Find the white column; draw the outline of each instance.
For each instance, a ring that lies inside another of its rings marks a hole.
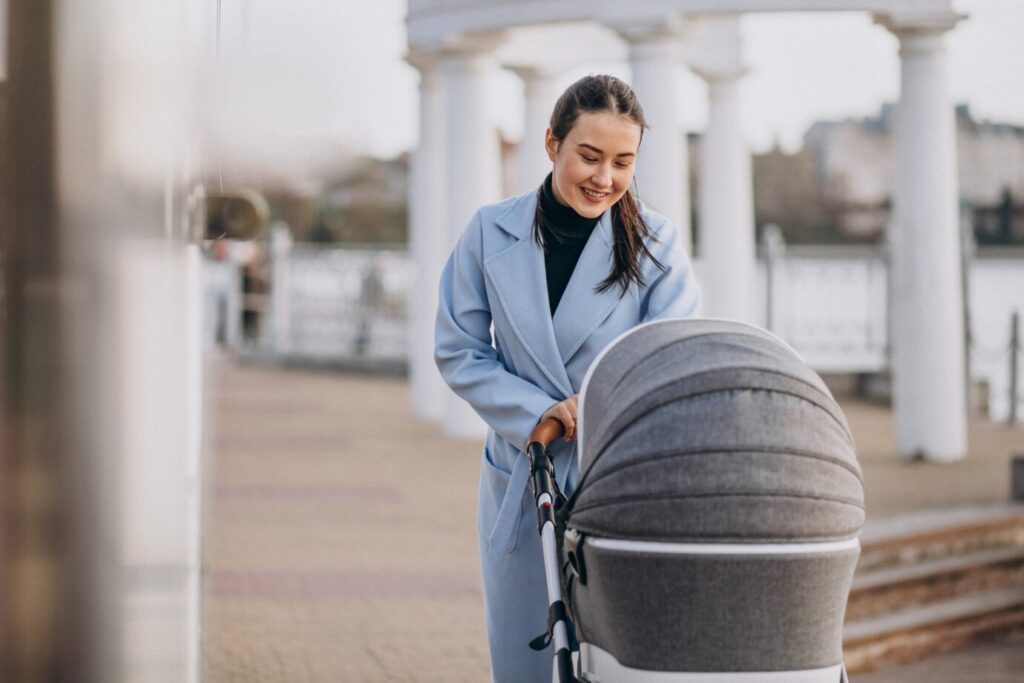
[[[545,132],[549,125],[553,108],[560,94],[555,73],[538,67],[513,65],[508,67],[521,78],[524,84],[525,105],[523,135],[518,150],[516,181],[516,192],[521,193],[536,189],[552,169],[552,164],[546,153],[544,142]]]
[[[488,78],[495,67],[493,52],[498,43],[479,36],[480,43],[474,46],[447,50],[443,53],[441,65],[444,103],[446,200],[445,205],[445,224],[447,231],[446,256],[476,211],[480,206],[500,200],[501,186],[500,149],[497,131],[488,110]],[[476,437],[486,433],[485,424],[463,400],[448,392],[442,423],[443,432],[449,436]]]
[[[8,24],[9,5],[8,0],[0,0],[0,84],[7,80]]]
[[[438,284],[448,248],[444,217],[444,202],[445,180],[442,160],[443,106],[440,89],[438,59],[430,55],[415,52],[408,59],[420,71],[419,143],[410,160],[409,207],[410,251],[415,265],[415,275],[407,299],[408,353],[411,399],[414,416],[422,419],[441,420],[447,390],[433,361],[434,320],[437,307]]]
[[[290,262],[293,240],[289,226],[281,220],[271,226],[270,236],[271,272],[271,283],[268,332],[265,337],[269,343],[270,351],[279,354],[288,354],[291,350],[291,316],[290,305],[291,301]]]
[[[698,200],[700,257],[703,265],[702,310],[704,315],[756,323],[755,287],[756,269],[752,175],[750,154],[742,133],[741,119],[740,79],[747,70],[742,60],[738,15],[706,20],[701,23],[695,42],[691,63],[695,72],[707,82],[709,102],[708,125],[701,142]]]
[[[893,372],[898,451],[902,458],[920,455],[932,460],[949,461],[961,459],[966,453],[966,405],[964,369],[964,327],[962,297],[955,126],[953,107],[949,97],[944,35],[960,17],[951,14],[935,18],[886,18],[882,22],[900,38],[901,90],[895,133],[896,161],[892,233],[893,257]]]
[[[682,52],[679,34],[668,25],[659,26],[621,26],[616,28],[629,45],[629,60],[632,70],[632,85],[642,106],[649,128],[644,134],[637,160],[636,180],[639,196],[648,206],[670,218],[679,228],[686,249],[691,247],[690,212],[688,189],[688,157],[681,116],[680,77]]]

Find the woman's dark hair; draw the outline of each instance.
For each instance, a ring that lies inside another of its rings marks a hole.
[[[632,89],[623,81],[611,75],[591,75],[580,79],[568,87],[555,104],[550,123],[553,137],[560,142],[565,139],[582,113],[611,113],[628,119],[641,127],[641,134],[647,126],[643,111]],[[649,258],[660,270],[666,269],[651,253],[644,241],[652,233],[642,218],[633,188],[629,188],[620,200],[612,206],[613,263],[610,275],[595,288],[600,293],[618,284],[624,295],[632,281],[640,286],[645,285],[640,266],[643,257]],[[534,225],[534,238],[540,246],[545,247],[542,226],[547,223],[539,193]],[[552,226],[551,233],[558,234],[557,227]]]

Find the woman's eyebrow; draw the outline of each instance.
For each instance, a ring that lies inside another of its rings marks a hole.
[[[598,154],[604,154],[603,150],[587,143],[578,143],[577,146],[586,148]],[[629,156],[636,156],[635,152],[623,152],[616,155],[616,157]]]

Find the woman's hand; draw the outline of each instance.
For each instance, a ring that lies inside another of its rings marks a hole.
[[[567,442],[576,439],[576,426],[577,414],[578,394],[552,405],[541,417],[540,421],[550,417],[557,419],[563,425],[565,432],[564,438]]]

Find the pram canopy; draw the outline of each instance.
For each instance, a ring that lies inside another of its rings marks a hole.
[[[823,381],[787,345],[763,330],[736,322],[697,319],[661,321],[634,330],[611,346],[592,368],[581,397],[580,436],[580,482],[567,511],[569,526],[593,535],[655,541],[780,542],[840,539],[855,536],[864,522],[862,478],[846,420]]]

